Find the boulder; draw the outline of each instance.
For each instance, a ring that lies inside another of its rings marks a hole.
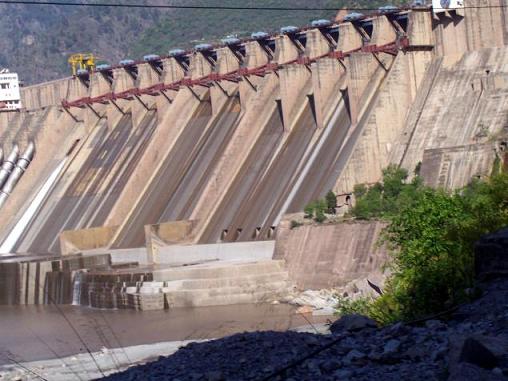
[[[376,328],[377,324],[374,320],[362,315],[356,314],[349,314],[351,315],[346,315],[335,321],[330,327],[330,331],[334,334],[338,334],[344,331],[358,331],[367,328]]]
[[[460,372],[473,371],[468,368],[464,368],[463,364],[466,363],[489,371],[496,368],[499,364],[508,354],[508,337],[504,336],[498,336],[470,335],[465,337],[461,336],[453,337],[450,342],[449,366],[450,374],[455,374],[457,369],[461,368]]]
[[[449,375],[448,381],[462,381],[467,380],[474,381],[472,380],[491,381],[506,381],[505,377],[488,370],[483,369],[473,364],[467,363],[460,363]]]
[[[501,275],[508,275],[508,228],[504,228],[494,233],[483,236],[475,245],[475,271],[478,278],[484,278]]]
[[[467,337],[464,342],[461,351],[459,355],[459,362],[467,362],[478,366],[485,369],[492,369],[498,365],[498,361],[494,354],[479,341],[476,339],[471,337]]]

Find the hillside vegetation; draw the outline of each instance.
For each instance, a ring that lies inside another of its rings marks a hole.
[[[55,79],[69,74],[67,59],[70,54],[78,52],[93,52],[104,61],[114,63],[125,57],[139,58],[146,53],[166,54],[169,49],[177,47],[189,48],[199,41],[216,41],[227,35],[246,36],[256,30],[276,31],[280,27],[286,25],[304,25],[317,18],[334,18],[336,11],[269,11],[205,10],[122,8],[102,7],[98,8],[82,7],[68,7],[52,5],[36,6],[13,4],[0,4],[0,12],[2,19],[0,26],[0,67],[6,67],[19,73],[22,79],[28,84]],[[149,4],[163,4],[208,5],[212,4],[238,6],[251,6],[282,7],[287,6],[340,8],[344,6],[361,6],[376,7],[385,3],[381,1],[345,1],[317,0],[310,3],[303,0],[269,0],[261,1],[247,0],[240,2],[236,0],[213,2],[203,0],[197,1],[172,1],[154,0]],[[403,3],[399,0],[394,3]]]

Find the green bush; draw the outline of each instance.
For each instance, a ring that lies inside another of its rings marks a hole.
[[[313,218],[314,214],[315,206],[315,202],[312,202],[305,206],[304,211],[304,218],[311,219],[309,218]]]
[[[359,185],[355,186],[354,193],[356,200],[355,206],[350,213],[357,218],[365,220],[376,218],[387,218],[398,213],[400,209],[412,203],[416,194],[423,188],[423,183],[420,177],[416,176],[411,182],[407,183],[408,172],[391,164],[390,166],[383,170],[383,181],[379,182],[368,188],[364,185]]]
[[[335,193],[331,190],[326,194],[326,196],[325,197],[327,205],[327,212],[331,214],[335,214],[336,212],[337,198]]]
[[[319,209],[319,210],[316,211],[316,215],[315,215],[314,219],[316,222],[321,223],[325,221],[326,219],[326,217],[323,211]]]
[[[339,295],[337,305],[335,306],[336,314],[340,316],[351,314],[371,315],[370,307],[372,304],[372,299],[368,298],[359,298],[354,300],[340,296]]]
[[[327,211],[327,201],[324,199],[318,199],[308,204],[304,209],[304,218],[314,218],[315,221],[321,223],[326,220],[325,212]]]
[[[403,173],[391,170],[384,172],[383,184],[377,184],[364,193],[357,202],[355,212],[357,216],[376,217],[384,218],[389,224],[383,232],[381,242],[385,243],[391,254],[390,270],[391,274],[385,285],[383,295],[362,307],[368,315],[382,323],[388,323],[398,320],[410,320],[445,310],[468,299],[465,290],[473,286],[474,277],[474,243],[484,234],[495,231],[508,225],[508,174],[504,173],[493,176],[486,181],[476,180],[460,191],[452,193],[423,186],[419,177],[407,184]]]

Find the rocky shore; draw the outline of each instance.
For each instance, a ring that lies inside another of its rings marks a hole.
[[[182,348],[171,356],[109,376],[106,380],[205,380],[209,381],[232,380],[302,380],[447,380],[451,381],[468,380],[500,381],[508,379],[508,229],[479,241],[477,248],[477,288],[481,296],[471,303],[460,306],[444,314],[411,323],[400,323],[380,328],[369,318],[358,315],[344,316],[331,325],[329,334],[317,334],[290,332],[259,332],[238,334],[218,340],[202,343],[192,343]]]

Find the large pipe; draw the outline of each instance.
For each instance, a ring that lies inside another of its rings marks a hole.
[[[0,169],[0,187],[2,187],[3,186],[16,163],[18,158],[19,149],[17,145],[18,144],[15,144],[12,150],[7,158],[3,163],[1,168]]]
[[[0,209],[5,202],[7,198],[12,192],[15,186],[29,165],[34,155],[35,150],[35,146],[33,142],[30,142],[25,150],[21,156],[16,163],[16,165],[12,171],[12,172],[0,191]]]
[[[9,233],[9,234],[0,247],[0,257],[2,253],[11,253],[15,246],[27,227],[38,211],[49,193],[50,193],[53,187],[58,179],[60,174],[65,166],[67,160],[67,156],[55,169],[52,173],[46,180],[42,187],[37,192],[36,196],[25,211],[20,219],[16,223],[13,229]],[[0,197],[4,194],[0,193]]]

